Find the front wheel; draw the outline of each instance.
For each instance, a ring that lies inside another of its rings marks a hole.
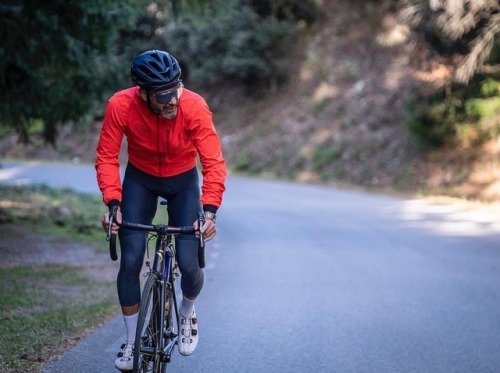
[[[160,351],[162,345],[164,323],[160,316],[161,285],[158,281],[156,275],[150,275],[144,287],[140,305],[134,351],[134,373],[166,373],[167,364],[164,360],[163,355]]]

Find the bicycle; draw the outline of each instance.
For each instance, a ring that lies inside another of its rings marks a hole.
[[[147,279],[143,289],[140,303],[136,337],[134,347],[134,354],[133,373],[165,373],[178,339],[179,329],[179,313],[176,296],[175,286],[175,279],[180,275],[175,259],[175,237],[182,234],[191,235],[199,233],[198,239],[198,260],[201,268],[205,268],[204,250],[205,246],[202,234],[192,226],[177,227],[160,224],[142,224],[123,221],[118,225],[130,229],[149,232],[150,236],[148,242],[146,266],[150,269],[146,274]],[[116,217],[116,208],[110,214],[110,221],[107,239],[110,243],[110,255],[112,260],[116,261],[118,257],[116,251],[116,236],[111,234],[111,227]],[[155,253],[152,267],[149,258],[149,245],[150,241],[155,241]],[[204,222],[203,213],[198,216],[198,227],[202,226]]]

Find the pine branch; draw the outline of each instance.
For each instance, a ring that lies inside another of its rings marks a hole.
[[[457,68],[454,75],[454,80],[459,83],[464,84],[468,83],[472,77],[477,71],[481,71],[487,58],[489,57],[494,41],[496,35],[500,33],[500,14],[495,14],[490,19],[488,23],[481,31],[478,37],[473,40],[471,52]]]

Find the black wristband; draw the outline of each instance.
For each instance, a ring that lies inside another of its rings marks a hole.
[[[206,205],[203,205],[203,211],[207,211],[215,214],[217,212],[218,208],[217,206],[208,204],[204,204]]]
[[[108,203],[109,212],[112,212],[113,208],[117,206],[119,207],[120,205],[120,201],[114,199],[112,200]]]

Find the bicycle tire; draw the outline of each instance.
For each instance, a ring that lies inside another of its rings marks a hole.
[[[144,287],[139,310],[137,330],[134,348],[134,358],[133,373],[166,373],[167,362],[162,361],[162,355],[158,353],[161,338],[165,338],[163,331],[164,329],[164,321],[159,319],[158,314],[161,291],[160,285],[155,275],[150,275],[148,278]]]

